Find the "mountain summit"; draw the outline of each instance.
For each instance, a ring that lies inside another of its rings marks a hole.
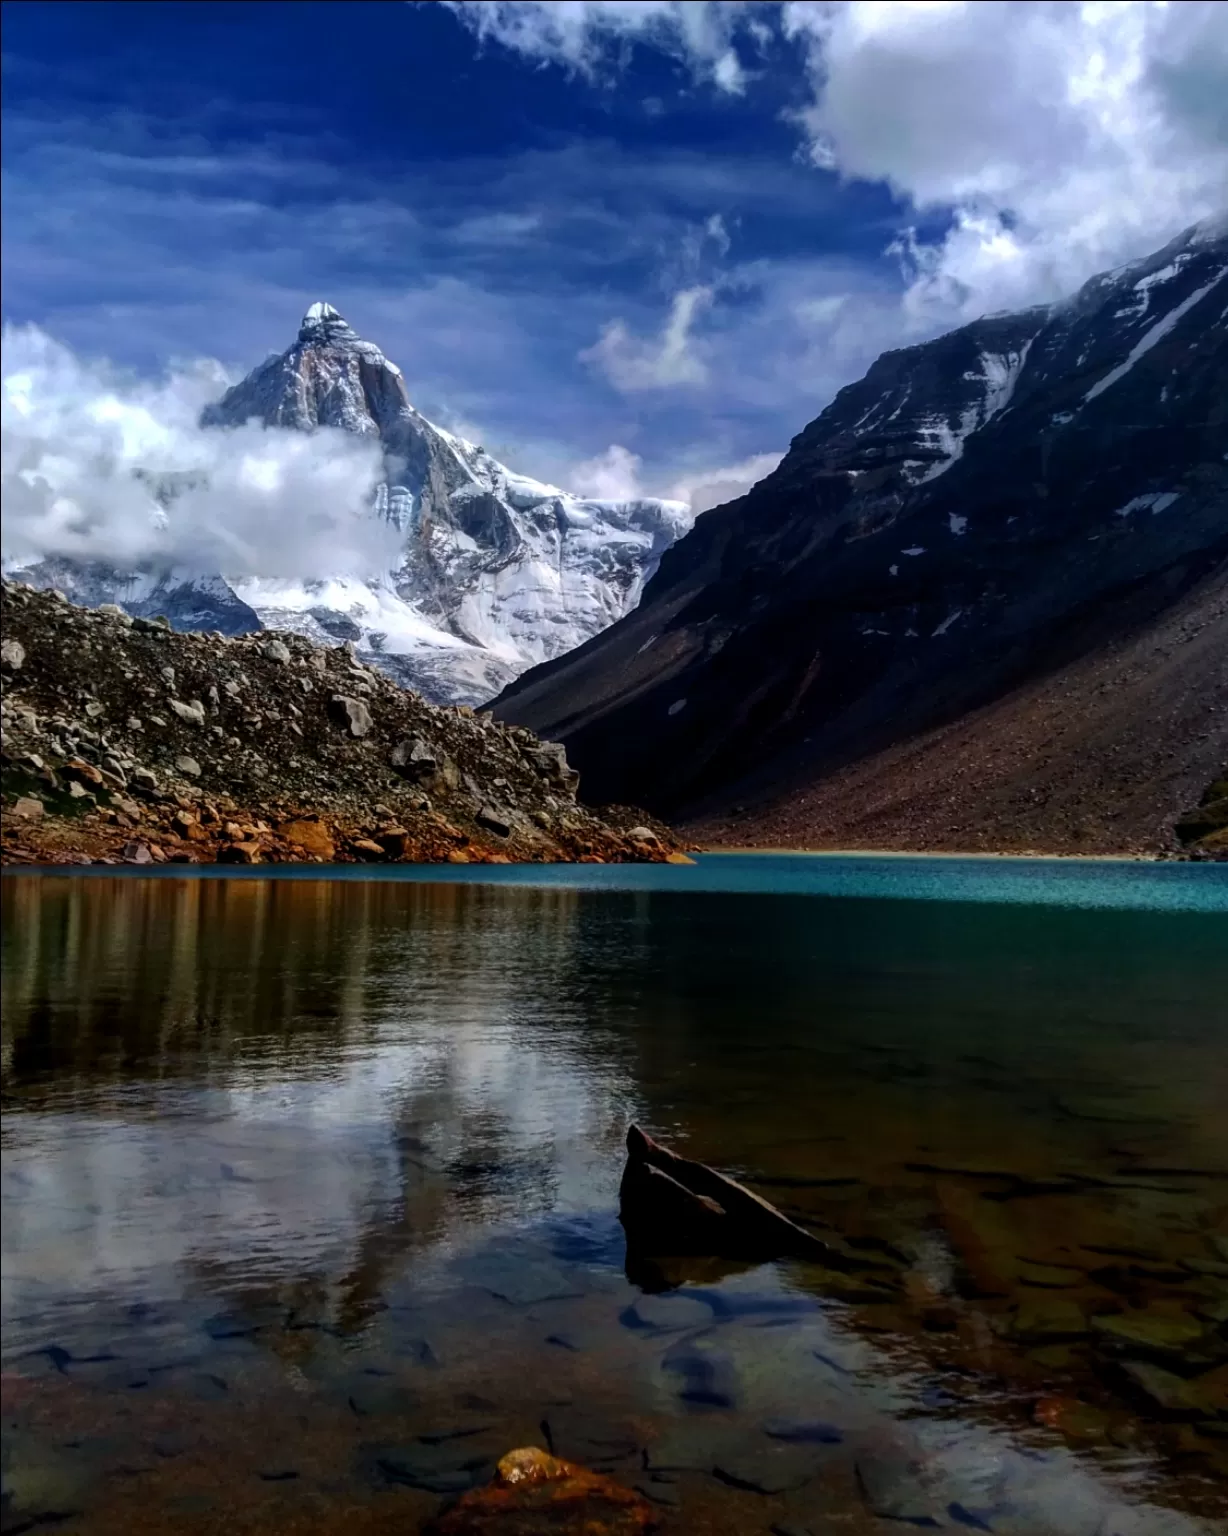
[[[622,501],[584,499],[510,470],[479,447],[429,422],[409,401],[401,371],[326,302],[309,307],[293,346],[257,367],[202,415],[202,426],[231,427],[250,421],[308,431],[327,425],[380,440],[387,474],[374,511],[392,522],[404,539],[401,562],[378,583],[344,579],[304,584],[247,579],[230,585],[267,627],[295,630],[312,638],[350,638],[383,669],[437,701],[482,703],[530,664],[557,657],[629,612],[665,549],[692,525],[685,504],[648,498]]]
[[[496,715],[563,742],[596,801],[629,799],[693,821],[706,839],[807,846],[1060,848],[1085,851],[1153,848],[1228,756],[1228,237],[1222,224],[1194,227],[1155,255],[1095,278],[1061,304],[979,320],[927,343],[884,354],[795,438],[781,465],[744,497],[708,512],[666,556],[635,612],[572,655],[523,675],[494,706]]]
[[[136,617],[167,616],[176,628],[239,634],[267,627],[294,631],[317,642],[351,640],[367,660],[436,703],[485,703],[525,668],[558,656],[590,638],[633,608],[664,551],[692,525],[692,513],[684,503],[654,499],[593,500],[515,473],[476,445],[432,424],[410,404],[401,370],[325,301],[308,308],[292,346],[262,363],[202,413],[200,426],[220,432],[254,420],[267,427],[303,431],[336,428],[378,442],[385,472],[370,513],[394,525],[401,555],[378,579],[347,578],[301,582],[235,576],[225,571],[144,568],[129,570],[57,557],[11,574],[37,586],[57,588],[87,607],[117,601]],[[175,475],[146,478],[165,509],[178,493]]]

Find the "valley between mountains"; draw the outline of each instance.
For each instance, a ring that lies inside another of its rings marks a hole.
[[[681,848],[666,822],[698,845],[1224,857],[1228,835],[1228,223],[1196,225],[1156,254],[1095,278],[1063,303],[993,316],[881,358],[795,437],[781,465],[744,495],[697,518],[681,502],[589,500],[518,474],[416,412],[398,369],[327,304],[312,305],[291,348],[260,365],[203,413],[204,428],[339,429],[377,442],[385,472],[369,514],[394,529],[400,557],[382,576],[299,583],[156,566],[125,570],[54,556],[6,573],[5,846],[71,852],[75,837],[51,835],[75,791],[94,794],[140,768],[190,818],[202,793],[226,836],[195,837],[201,855],[247,844],[292,856],[277,825],[323,818],[338,856],[553,858],[665,857]],[[150,517],[174,517],[185,486],[150,476]],[[390,756],[416,740],[437,766],[418,781]],[[142,697],[129,700],[108,670],[116,646]],[[174,702],[202,712],[194,751]],[[344,698],[372,714],[371,732],[352,730]],[[38,637],[73,632],[89,657]],[[16,800],[40,802],[13,837]],[[584,807],[644,805],[626,816]]]

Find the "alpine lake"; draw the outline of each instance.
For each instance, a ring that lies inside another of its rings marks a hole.
[[[1181,1536],[1225,1530],[1228,1519],[1228,869],[1205,864],[717,854],[683,866],[203,871],[10,871],[3,880],[3,1531],[411,1534],[515,1446],[540,1445],[639,1489],[660,1511],[662,1531],[735,1536],[987,1531],[1005,1536]],[[629,1124],[737,1178],[856,1259],[853,1268],[674,1260],[629,1280],[617,1194]]]

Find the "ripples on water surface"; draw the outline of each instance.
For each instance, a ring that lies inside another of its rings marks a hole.
[[[11,875],[4,880],[3,1322],[5,1530],[57,1515],[80,1530],[409,1531],[512,1444],[543,1443],[645,1488],[675,1532],[963,1530],[1129,1536],[1221,1530],[1228,1470],[1228,882],[1219,869],[1124,864],[732,857],[676,868],[546,870],[470,878],[227,878]],[[833,1229],[872,1265],[852,1279],[802,1264],[690,1269],[674,1291],[647,1297],[625,1279],[616,1204],[624,1130],[633,1118],[687,1152],[740,1174],[799,1220]]]

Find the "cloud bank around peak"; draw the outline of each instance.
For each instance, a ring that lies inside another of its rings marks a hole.
[[[152,383],[126,377],[107,365],[88,363],[35,327],[5,327],[3,393],[0,408],[0,477],[4,508],[2,554],[9,568],[52,556],[103,561],[127,570],[145,565],[311,580],[339,574],[369,576],[391,568],[396,556],[396,532],[371,513],[371,499],[382,476],[379,446],[338,430],[305,434],[250,425],[229,431],[201,429],[199,410],[219,395],[226,380],[217,364],[200,362]]]

